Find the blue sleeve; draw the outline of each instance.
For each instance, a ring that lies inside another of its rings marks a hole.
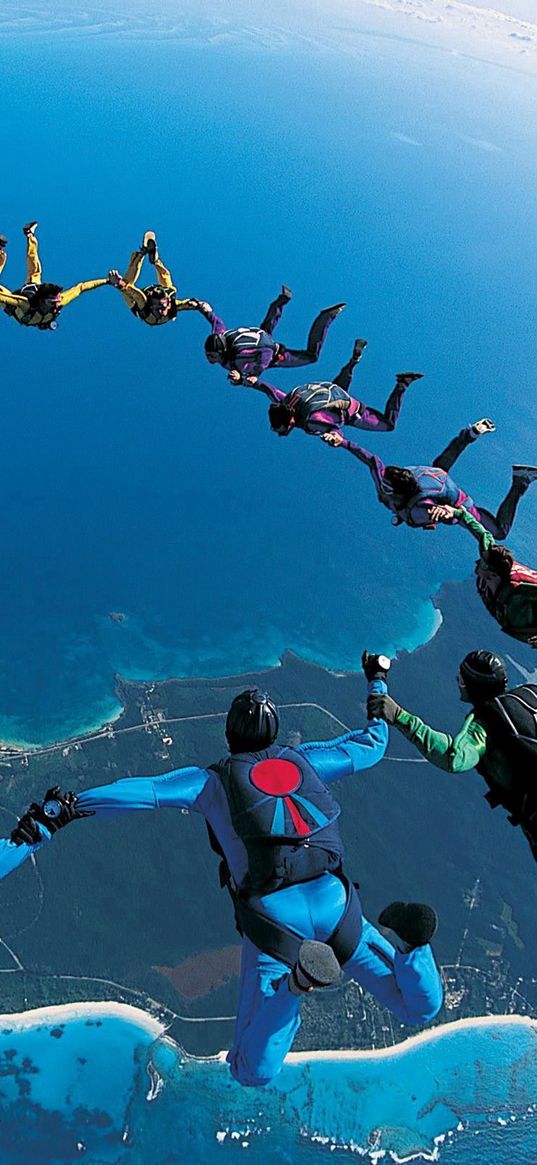
[[[17,869],[33,854],[38,852],[46,842],[51,841],[51,836],[44,827],[39,826],[42,836],[42,842],[32,846],[25,844],[17,845],[8,839],[0,839],[0,880],[4,878]]]
[[[106,785],[86,790],[77,795],[77,806],[83,809],[93,811],[96,816],[104,817],[144,810],[151,810],[168,807],[196,810],[198,800],[211,776],[206,770],[193,766],[172,771],[157,777],[128,777]]]
[[[372,767],[382,760],[385,754],[388,742],[388,727],[385,721],[375,718],[369,722],[366,728],[351,731],[337,738],[328,741],[303,744],[297,750],[305,755],[322,781],[327,784]],[[374,680],[368,683],[368,694],[388,692],[386,684],[380,680]]]

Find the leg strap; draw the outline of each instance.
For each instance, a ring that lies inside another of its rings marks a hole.
[[[293,968],[298,960],[298,953],[305,936],[295,933],[263,915],[247,900],[235,898],[235,916],[239,931],[250,939],[259,950]],[[355,886],[341,873],[339,876],[345,887],[347,897],[343,915],[337,927],[327,940],[341,966],[351,958],[358,944],[362,929],[362,915],[360,902]]]

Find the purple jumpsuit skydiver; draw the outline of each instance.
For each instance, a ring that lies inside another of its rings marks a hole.
[[[260,1086],[269,1083],[280,1069],[300,1024],[300,1000],[289,988],[289,965],[263,952],[245,936],[242,947],[240,999],[233,1044],[227,1056],[233,1077],[243,1085]],[[229,803],[222,781],[214,770],[189,766],[157,777],[133,777],[82,792],[76,799],[77,810],[108,816],[142,810],[172,807],[197,811],[204,817],[216,837],[236,886],[240,886],[249,866],[245,845],[234,830]],[[363,917],[361,933],[353,955],[344,965],[343,971],[372,993],[383,1007],[389,1008],[403,1023],[425,1023],[436,1015],[442,1003],[442,986],[430,945],[420,946],[405,954],[398,950],[369,922]],[[303,938],[325,941],[338,926],[345,912],[346,890],[337,875],[326,872],[317,877],[256,898],[254,907],[261,915],[282,924]],[[303,744],[294,749],[281,750],[310,766],[324,785],[372,767],[384,757],[389,732],[383,720],[374,720],[366,727],[325,742]],[[368,693],[388,691],[382,679],[369,682]],[[294,812],[302,813],[300,796],[295,795]],[[276,811],[284,813],[282,804]]]
[[[225,324],[208,305],[199,304],[199,310],[211,324],[211,336],[221,337],[222,343],[218,355],[209,353],[207,340],[206,351],[209,360],[219,363],[231,373],[239,373],[238,383],[245,383],[249,376],[259,377],[268,367],[291,368],[315,363],[319,358],[329,327],[344,308],[344,304],[335,305],[320,312],[312,324],[305,349],[292,349],[273,339],[273,332],[281,317],[283,309],[292,296],[288,288],[282,288],[282,292],[270,305],[260,326],[226,329]]]
[[[301,385],[286,393],[265,381],[259,380],[251,386],[265,394],[273,404],[284,404],[290,411],[289,421],[282,427],[281,435],[286,435],[292,427],[300,428],[308,434],[322,436],[327,433],[341,431],[345,425],[368,431],[389,432],[395,429],[406,390],[413,381],[422,378],[420,373],[399,373],[383,412],[364,404],[349,394],[354,371],[366,347],[366,341],[356,340],[352,355],[333,381],[313,382]],[[279,432],[278,423],[271,420],[272,427]]]
[[[434,460],[431,466],[406,466],[417,480],[418,488],[413,496],[404,500],[399,499],[385,477],[387,467],[378,456],[349,440],[343,439],[337,447],[347,450],[368,467],[376,489],[378,500],[394,514],[393,523],[426,529],[436,529],[436,524],[431,517],[431,507],[447,504],[456,507],[464,506],[498,541],[507,537],[514,520],[518,503],[536,476],[532,467],[513,467],[513,479],[509,490],[494,516],[488,509],[476,506],[473,500],[449,475],[449,471],[462,452],[481,435],[471,424],[461,431]]]

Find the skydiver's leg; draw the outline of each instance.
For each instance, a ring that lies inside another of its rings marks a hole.
[[[156,258],[154,265],[157,273],[158,283],[160,286],[168,290],[175,290],[171,274],[160,258]]]
[[[79,283],[68,289],[61,292],[59,296],[62,308],[68,305],[81,295],[97,288],[108,284],[108,279],[99,279]]]
[[[468,426],[449,442],[445,450],[431,463],[434,467],[442,469],[448,472],[462,453],[469,445],[477,440],[478,435],[472,426]]]
[[[338,374],[334,379],[334,383],[342,388],[347,392],[351,387],[354,370],[361,358],[367,345],[367,340],[357,339],[354,343],[353,352],[351,357],[342,368]]]
[[[26,232],[27,243],[26,260],[27,283],[40,284],[42,280],[42,268],[38,253],[38,241],[36,235],[31,231]]]
[[[373,995],[382,1006],[389,1009],[398,1019],[407,1024],[419,1024],[428,1022],[437,1014],[442,1004],[443,994],[440,976],[430,945],[418,947],[407,954],[402,954],[369,922],[364,917],[362,935],[355,953],[343,968],[345,975],[353,979]]]
[[[145,250],[138,249],[133,252],[128,266],[123,277],[126,284],[135,285],[140,275],[145,254]]]
[[[0,244],[0,274],[1,274],[5,266],[7,259],[7,254],[4,248],[4,244]]]
[[[291,1047],[300,1023],[300,999],[290,991],[288,984],[289,967],[262,952],[245,937],[242,948],[239,1008],[232,1047],[227,1056],[233,1078],[241,1084],[256,1087],[268,1084],[281,1069],[284,1059]]]
[[[289,349],[281,345],[276,363],[281,367],[297,367],[315,363],[319,358],[329,328],[346,304],[339,304],[323,310],[315,319],[310,330],[306,350]]]
[[[471,506],[470,511],[492,535],[496,539],[500,541],[506,539],[513,524],[519,502],[537,475],[535,472],[529,476],[519,471],[515,471],[509,491],[499,507],[496,516],[486,509]]]
[[[355,419],[348,422],[358,428],[379,431],[393,431],[398,419],[404,395],[410,384],[415,380],[421,378],[421,374],[413,373],[402,373],[397,375],[395,386],[387,400],[384,412],[379,411],[369,406],[362,405]]]
[[[259,327],[271,335],[279,322],[284,308],[292,297],[292,293],[289,288],[283,285],[280,293],[274,301],[270,304],[265,317]]]

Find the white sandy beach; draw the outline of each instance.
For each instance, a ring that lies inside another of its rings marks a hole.
[[[166,1030],[165,1025],[143,1010],[131,1005],[108,1001],[94,1002],[88,1001],[39,1008],[17,1013],[0,1015],[0,1028],[23,1030],[43,1026],[53,1027],[79,1019],[119,1019],[143,1029],[148,1035],[155,1039],[164,1034]]]
[[[349,1049],[339,1050],[305,1051],[290,1053],[286,1059],[286,1064],[297,1064],[312,1061],[355,1061],[382,1060],[404,1054],[409,1051],[457,1032],[479,1028],[503,1026],[516,1026],[533,1028],[537,1038],[537,1021],[527,1016],[514,1014],[512,1015],[480,1016],[445,1023],[412,1036],[396,1045],[380,1049],[360,1050]],[[228,1053],[222,1050],[215,1059],[224,1062]]]

